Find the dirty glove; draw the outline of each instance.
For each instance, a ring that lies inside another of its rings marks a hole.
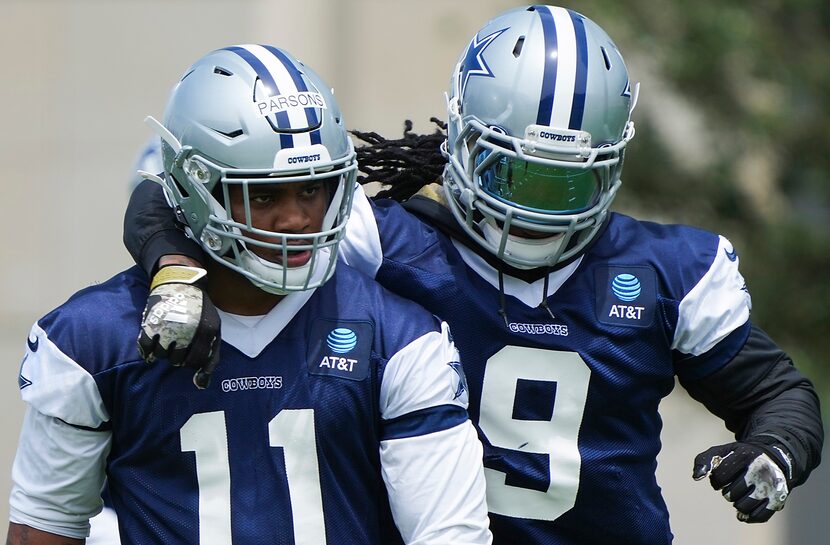
[[[194,376],[194,383],[200,390],[207,387],[219,358],[220,330],[221,323],[216,309],[203,289],[206,281],[206,271],[200,268],[175,265],[161,268],[153,278],[147,303],[143,314],[138,343],[140,355],[150,364],[157,358],[166,358],[172,366],[186,366],[197,370]]]
[[[792,476],[785,473],[793,471],[789,455],[780,446],[749,442],[737,442],[713,447],[697,455],[694,460],[693,477],[696,481],[708,476],[714,490],[721,490],[725,499],[733,503],[737,511],[737,519],[749,523],[765,522],[777,511],[783,509],[787,497]]]

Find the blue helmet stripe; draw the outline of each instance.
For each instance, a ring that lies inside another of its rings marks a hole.
[[[309,90],[300,72],[289,58],[280,50],[272,46],[266,45],[263,47],[273,54],[285,66],[287,71],[292,79],[298,91],[307,91]],[[315,108],[304,108],[306,118],[310,127],[318,125],[318,120]],[[320,130],[313,130],[310,136],[312,144],[321,144]]]
[[[583,17],[568,9],[574,27],[576,43],[576,69],[574,93],[569,124],[569,129],[581,130],[583,119],[586,96],[587,79],[588,69],[588,49]]]
[[[255,71],[260,79],[273,95],[278,95],[280,91],[273,76],[256,56],[245,48],[235,46],[223,48],[237,54],[251,66]],[[285,112],[276,112],[277,128],[284,129],[291,128],[288,114]],[[280,142],[281,148],[294,148],[293,138],[290,134],[280,133]]]
[[[557,67],[557,57],[556,53],[558,46],[556,28],[553,16],[549,9],[545,6],[535,6],[535,11],[539,14],[542,24],[546,55],[539,106],[536,123],[539,125],[547,125],[550,123],[555,91]]]

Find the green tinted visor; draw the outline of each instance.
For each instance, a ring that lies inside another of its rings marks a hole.
[[[538,163],[502,156],[496,162],[485,169],[480,176],[482,189],[495,198],[518,207],[537,212],[577,213],[587,210],[596,204],[601,191],[598,173],[593,169],[570,168]],[[488,150],[479,154],[475,163],[480,164],[492,152]]]

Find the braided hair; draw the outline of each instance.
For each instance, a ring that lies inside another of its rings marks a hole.
[[[445,139],[447,125],[438,118],[433,117],[429,120],[437,126],[433,134],[416,134],[412,132],[412,120],[405,120],[403,138],[389,140],[375,132],[349,131],[359,139],[367,144],[356,147],[357,158],[361,175],[358,180],[362,184],[378,181],[384,188],[375,195],[380,198],[387,197],[402,202],[418,192],[423,186],[440,181],[446,162],[440,150],[440,146]]]

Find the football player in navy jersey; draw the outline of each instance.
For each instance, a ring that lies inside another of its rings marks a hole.
[[[101,492],[105,477],[124,543],[206,544],[490,544],[481,445],[466,412],[469,392],[447,325],[414,303],[384,290],[367,276],[343,264],[335,267],[355,188],[355,152],[330,88],[309,68],[284,51],[270,46],[244,45],[213,51],[191,66],[171,94],[163,123],[147,118],[162,140],[164,174],[145,174],[161,185],[211,259],[203,269],[167,268],[167,275],[202,285],[206,291],[182,292],[158,275],[151,286],[138,266],[80,292],[32,326],[18,380],[27,409],[13,470],[8,544],[83,544],[91,517],[102,508]],[[212,363],[195,376],[160,361],[148,366],[136,346],[135,333],[143,321],[184,321],[196,314],[217,334],[221,322],[223,339],[209,344],[200,356]],[[150,290],[168,303],[142,312]]]
[[[618,48],[597,24],[572,10],[551,6],[530,6],[507,11],[487,23],[470,41],[453,71],[448,101],[446,164],[441,187],[427,188],[401,205],[390,199],[368,199],[359,187],[341,251],[343,258],[396,293],[417,301],[450,324],[465,365],[470,393],[470,413],[482,439],[491,527],[495,544],[584,545],[616,543],[658,545],[672,542],[668,512],[655,477],[661,427],[658,405],[678,381],[735,434],[735,442],[705,449],[693,461],[693,478],[708,479],[736,509],[739,521],[764,522],[783,507],[791,489],[803,483],[819,462],[823,436],[818,399],[811,383],[796,370],[790,358],[750,318],[751,298],[739,268],[738,252],[725,237],[688,226],[655,224],[609,211],[619,186],[625,150],[635,131],[631,118],[637,96]],[[205,260],[158,204],[160,192],[145,184],[136,190],[127,213],[125,239],[134,258],[152,275],[160,261],[195,263]],[[434,165],[413,138],[405,138],[394,156],[383,157],[391,142],[358,153],[378,160],[379,171],[401,169],[391,178],[399,184],[421,185],[402,151],[425,165]],[[163,331],[180,332],[185,346],[199,346],[214,333],[194,316],[187,325],[167,324]],[[170,347],[164,336],[141,334],[146,347],[163,354]],[[185,354],[182,362],[198,369],[208,363]],[[378,173],[360,159],[371,180]]]

